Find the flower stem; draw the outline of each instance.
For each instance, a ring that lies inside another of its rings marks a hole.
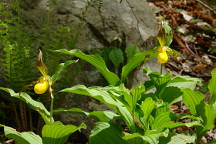
[[[163,64],[161,64],[160,70],[160,74],[163,74]]]
[[[49,91],[51,100],[50,107],[50,121],[53,122],[54,122],[53,115],[53,109],[54,101],[53,90],[51,86],[51,81],[50,84]]]
[[[50,116],[52,120],[53,114],[53,109],[54,101],[54,97],[51,97],[50,112]]]

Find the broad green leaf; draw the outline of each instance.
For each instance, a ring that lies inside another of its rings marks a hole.
[[[172,117],[171,119],[172,116],[170,112],[162,112],[164,113],[159,113],[155,118],[154,123],[152,125],[152,129],[154,129],[160,131],[164,130],[166,128],[172,128],[170,129],[175,128],[183,125],[181,124],[183,123],[180,123],[172,121]]]
[[[207,104],[203,102],[202,101],[202,105],[201,103],[197,108],[198,114],[202,117],[203,121],[203,129],[202,127],[199,131],[199,136],[201,136],[207,131],[213,128],[214,128],[215,125],[214,124],[216,117],[216,112],[212,105]]]
[[[165,87],[159,94],[159,97],[165,102],[169,102],[167,103],[171,104],[177,101],[182,99],[181,97],[180,99],[178,98],[182,96],[182,93],[180,89],[176,87],[170,86],[169,87]]]
[[[188,88],[192,90],[196,87],[197,84],[201,82],[201,80],[197,78],[193,78],[188,76],[178,76],[169,81],[169,84],[168,82],[167,87],[170,86],[180,88]]]
[[[67,88],[60,91],[63,92],[67,92],[77,94],[88,96],[89,96],[98,100],[103,103],[108,105],[115,109],[116,109],[116,106],[120,104],[114,100],[116,99],[113,99],[111,95],[106,91],[105,90],[97,89],[97,87],[91,87],[87,88],[86,86],[82,85],[77,85],[75,86],[74,86],[70,88]]]
[[[63,109],[65,108],[60,108],[53,110],[54,115],[55,114],[62,113],[67,113],[80,114],[88,116],[89,114],[89,112],[86,112],[79,108]]]
[[[144,100],[146,101],[143,101],[141,105],[141,109],[143,113],[144,117],[143,115],[143,122],[142,120],[143,124],[144,122],[145,128],[148,128],[148,121],[149,117],[151,114],[153,110],[156,106],[156,102],[153,100],[151,100],[153,99],[149,97]]]
[[[183,144],[194,143],[196,139],[196,136],[187,135],[181,134],[178,134],[174,135],[171,137],[169,142],[163,142],[163,140],[161,144]]]
[[[168,102],[170,104],[177,102],[181,100],[182,100],[182,93],[180,89],[184,88],[188,88],[192,90],[196,87],[197,83],[201,82],[200,81],[200,79],[188,77],[186,76],[179,76],[172,78],[167,82],[166,86],[162,87],[158,95],[159,98],[163,99],[163,101]]]
[[[122,69],[121,77],[121,81],[124,82],[126,79],[129,73],[132,71],[138,66],[146,59],[147,59],[147,55],[150,56],[151,56],[152,52],[151,48],[150,50],[148,50],[141,52],[135,54],[129,61]]]
[[[186,123],[176,122],[173,121],[176,119],[175,115],[169,112],[162,112],[157,115],[156,116],[152,125],[152,129],[154,129],[160,132],[160,131],[164,131],[162,130],[169,128],[167,129],[171,129],[183,126],[191,127],[196,126],[201,126],[201,121],[199,119],[195,119],[194,121]]]
[[[9,138],[13,138],[17,143],[24,144],[43,144],[42,141],[41,137],[32,132],[18,132],[14,129],[10,127],[4,126],[4,130],[5,136]]]
[[[162,21],[162,25],[160,26],[162,26],[157,38],[160,44],[160,46],[168,46],[172,43],[173,37],[172,29],[169,25],[167,21]]]
[[[162,137],[167,137],[169,132],[169,130],[166,130],[160,133],[154,132],[156,131],[148,131],[144,134],[146,135],[142,135],[138,133],[134,133],[125,135],[123,138],[125,140],[129,143],[127,144],[146,144],[146,142],[150,144],[158,144],[159,142],[159,138]]]
[[[129,129],[133,131],[134,129],[135,131],[135,126],[134,122],[133,117],[126,107],[122,106],[117,106],[118,108],[118,110],[120,114],[124,120],[124,121],[127,125]]]
[[[96,123],[89,137],[89,144],[128,144],[121,138],[122,134],[121,130],[119,129],[115,126],[111,124],[104,122],[100,122]]]
[[[183,101],[185,105],[189,108],[191,113],[195,115],[197,114],[197,109],[196,111],[197,106],[201,104],[201,103],[204,99],[204,97],[200,92],[196,92],[190,89],[182,89],[183,95]]]
[[[115,119],[113,118],[118,117],[120,116],[111,111],[105,110],[107,111],[100,111],[86,112],[78,108],[66,109],[60,108],[53,111],[54,114],[63,113],[70,113],[81,114],[89,117],[93,117],[100,121],[106,122],[110,122],[108,121]]]
[[[134,127],[132,126],[134,125],[132,116],[128,110],[123,104],[116,96],[115,98],[115,94],[117,95],[119,93],[114,93],[116,91],[121,93],[122,91],[123,90],[113,87],[104,87],[106,88],[100,87],[90,87],[88,88],[83,85],[79,85],[69,88],[67,88],[61,91],[62,92],[69,92],[71,93],[84,95],[89,96],[96,99],[105,104],[106,104],[119,112],[126,123],[129,127],[130,128]],[[108,91],[112,91],[113,93],[112,93]]]
[[[114,48],[110,51],[109,56],[109,58],[112,62],[114,65],[116,69],[118,69],[120,64],[123,64],[124,60],[123,53],[121,49],[119,48]]]
[[[65,68],[72,64],[77,62],[79,60],[70,60],[64,63],[59,64],[59,67],[58,65],[57,69],[54,74],[51,78],[52,79],[52,83],[54,83],[61,78],[61,74]]]
[[[105,63],[102,57],[101,57],[97,55],[88,55],[84,53],[79,50],[69,50],[71,51],[64,49],[59,49],[61,50],[56,50],[56,52],[67,54],[73,56],[75,56],[83,60],[84,60],[89,63],[96,67],[98,69],[108,82],[109,84],[113,85],[117,85],[119,82],[120,81],[117,75],[112,72],[110,72]]]
[[[214,140],[210,142],[207,143],[210,144],[216,144],[216,141]]]
[[[166,44],[164,45],[169,46],[172,42],[173,38],[173,34],[172,29],[169,25],[167,21],[165,21],[163,25],[164,31],[165,29],[166,37]]]
[[[135,109],[138,101],[140,100],[142,95],[145,91],[145,87],[144,84],[140,84],[135,86],[131,89],[132,101],[133,109]]]
[[[149,74],[149,76],[152,82],[153,82],[157,89],[161,88],[162,86],[168,83],[171,79],[171,74],[169,73],[164,74],[166,75],[161,75],[161,74],[157,72],[153,72]]]
[[[85,124],[82,124],[79,126],[78,127],[73,125],[63,125],[61,122],[57,121],[58,122],[53,122],[55,123],[45,125],[42,130],[42,134],[43,144],[65,144],[69,136],[76,131],[84,128],[85,130],[86,126]]]
[[[210,81],[209,80],[208,89],[209,89],[211,98],[210,101],[211,104],[214,104],[216,100],[216,68],[214,69],[213,69],[211,73],[212,77]]]
[[[139,47],[135,46],[130,46],[126,47],[126,50],[125,51],[127,56],[128,62],[136,53],[140,52],[140,51]]]
[[[49,112],[42,103],[34,100],[26,93],[23,92],[19,93],[14,92],[12,89],[0,87],[0,90],[2,90],[10,94],[11,97],[14,97],[24,102],[30,106],[33,110],[38,111],[46,123],[53,122],[53,118],[49,116],[51,115],[50,114]]]

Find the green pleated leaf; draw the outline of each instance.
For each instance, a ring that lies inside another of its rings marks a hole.
[[[53,114],[63,113],[67,113],[80,114],[88,116],[89,114],[90,113],[82,110],[83,109],[77,108],[66,109],[62,108],[58,108],[58,109],[53,110]]]
[[[12,89],[0,87],[0,90],[2,90],[10,94],[11,97],[14,97],[24,102],[30,106],[30,108],[31,108],[36,111],[38,111],[46,123],[53,122],[53,118],[49,116],[51,115],[50,114],[49,112],[42,103],[34,100],[26,93],[23,92],[19,93],[14,92]]]
[[[155,130],[161,131],[167,128],[172,128],[170,129],[175,128],[183,125],[181,124],[183,123],[180,123],[172,121],[172,117],[171,119],[172,116],[170,112],[162,112],[164,113],[160,113],[156,116],[154,121],[152,125],[152,129],[157,129]]]
[[[121,89],[114,87],[89,87],[87,88],[86,86],[82,85],[79,85],[69,88],[64,89],[60,92],[66,92],[83,95],[92,97],[92,98],[96,99],[105,104],[109,106],[120,113],[120,114],[125,121],[129,128],[131,128],[135,125],[134,124],[132,116],[129,111],[118,98],[119,97],[118,92],[121,93],[122,93],[122,89]]]
[[[124,82],[126,79],[129,73],[132,71],[138,66],[145,60],[148,58],[145,56],[149,55],[149,58],[147,59],[151,58],[152,54],[152,50],[145,50],[147,51],[136,53],[129,61],[122,69],[121,77],[121,81]]]
[[[135,46],[130,46],[126,47],[126,50],[125,51],[127,56],[128,62],[136,53],[140,52],[140,51],[139,47]]]
[[[195,119],[191,122],[185,123],[179,122],[175,122],[175,117],[172,113],[168,112],[162,112],[157,115],[156,116],[151,126],[151,127],[153,130],[157,130],[159,132],[163,131],[165,129],[171,129],[183,126],[191,127],[196,126],[202,126],[201,121],[200,119]]]
[[[131,93],[132,101],[131,99],[132,108],[135,109],[137,105],[137,103],[141,98],[142,94],[145,92],[145,88],[144,84],[140,84],[135,86],[131,89]]]
[[[153,99],[149,97],[144,100],[146,101],[143,101],[141,105],[141,109],[143,113],[143,115],[144,115],[142,119],[142,123],[144,124],[147,129],[148,127],[148,120],[153,110],[156,106],[156,102],[153,100],[151,100]]]
[[[162,26],[164,30],[166,35],[165,46],[169,46],[172,42],[173,38],[173,34],[172,29],[169,25],[167,21],[163,21],[163,22]]]
[[[118,110],[124,121],[130,130],[133,130],[131,131],[135,130],[135,126],[134,122],[133,117],[126,107],[122,106],[117,106],[118,108]]]
[[[85,130],[86,126],[85,124],[81,124],[80,126],[68,125],[63,125],[61,122],[57,121],[58,122],[53,122],[55,123],[45,125],[42,130],[42,136],[43,144],[65,144],[69,136],[76,131],[84,128]]]
[[[166,73],[165,75],[161,75],[161,74],[157,72],[153,72],[149,74],[149,76],[151,80],[154,84],[156,87],[157,88],[159,88],[166,84],[170,81],[172,77],[170,73]]]
[[[169,81],[170,82],[166,85],[169,86],[180,88],[188,88],[192,90],[196,87],[197,84],[201,82],[201,80],[197,78],[193,78],[188,76],[178,76],[176,77]]]
[[[201,103],[204,99],[204,95],[203,97],[202,93],[193,91],[194,90],[188,89],[182,89],[183,95],[183,101],[185,105],[189,108],[191,113],[195,115],[197,114],[197,109],[196,111],[197,106],[201,104]]]
[[[186,76],[176,76],[178,77],[171,78],[164,87],[161,88],[159,95],[158,93],[158,97],[162,99],[165,102],[169,102],[167,103],[172,104],[174,103],[182,100],[182,94],[183,94],[181,90],[183,88],[188,88],[192,90],[196,87],[197,83],[201,82],[200,81],[200,79],[188,77]]]
[[[216,100],[216,68],[214,69],[213,69],[211,73],[212,77],[210,81],[209,80],[208,89],[209,89],[211,98],[210,101],[211,104],[214,104]]]
[[[163,142],[163,140],[161,144],[183,144],[194,143],[196,139],[196,136],[187,135],[181,134],[175,134],[177,135],[173,135],[170,140],[169,142]]]
[[[64,70],[65,69],[70,65],[77,62],[79,60],[70,60],[64,63],[59,64],[59,65],[56,70],[54,74],[51,78],[52,79],[52,83],[54,83],[61,78],[61,74]]]
[[[205,103],[204,98],[204,97],[200,92],[196,92],[190,89],[182,89],[183,93],[183,101],[185,104],[190,110],[192,114],[199,116],[201,116],[203,123],[202,122],[203,127],[199,128],[198,132],[198,136],[200,137],[207,131],[213,128],[214,126],[214,122],[216,117],[216,113],[214,108],[213,105],[212,105]]]
[[[123,139],[127,141],[128,143],[129,144],[146,144],[146,142],[150,144],[158,144],[159,142],[159,138],[162,137],[167,137],[169,132],[169,130],[165,130],[165,131],[158,133],[154,131],[146,131],[146,134],[144,135],[142,135],[138,133],[128,134],[123,137]]]
[[[71,51],[64,49],[59,49],[61,50],[56,50],[56,52],[67,54],[73,56],[75,56],[91,64],[99,70],[100,72],[108,82],[109,84],[113,85],[117,85],[119,82],[120,81],[117,75],[112,72],[110,72],[105,63],[102,57],[101,57],[97,55],[88,55],[84,53],[79,50],[69,50]]]
[[[43,144],[42,141],[41,137],[32,132],[18,132],[14,129],[10,127],[4,126],[4,132],[6,137],[14,139],[17,143],[24,144]]]
[[[118,69],[120,64],[122,64],[124,61],[123,53],[121,49],[119,48],[114,48],[110,51],[109,56],[109,58],[114,65],[116,69]]]
[[[121,138],[122,134],[121,130],[111,124],[103,122],[99,122],[95,124],[94,128],[93,128],[89,137],[89,144],[128,144]]]
[[[204,131],[210,130],[210,129],[214,128],[215,125],[214,124],[216,116],[216,112],[214,108],[210,105],[209,104],[205,104],[205,115],[204,122],[205,120],[204,127]]]
[[[111,95],[105,90],[103,90],[99,88],[97,90],[97,87],[91,87],[87,88],[86,86],[82,85],[77,85],[75,86],[74,86],[70,88],[67,88],[60,91],[63,92],[67,92],[77,94],[88,96],[89,96],[100,101],[101,102],[110,106],[115,109],[116,109],[116,106],[120,104],[114,100],[116,99],[113,99]]]
[[[181,100],[182,98],[181,99],[182,94],[181,90],[179,88],[171,86],[167,87],[166,87],[160,92],[159,96],[163,101],[168,103],[171,104]]]
[[[198,113],[201,117],[203,120],[203,126],[199,131],[199,136],[201,136],[207,131],[213,128],[214,128],[215,125],[214,125],[216,117],[216,112],[213,106],[205,103],[203,101],[202,104],[200,104],[197,108]]]

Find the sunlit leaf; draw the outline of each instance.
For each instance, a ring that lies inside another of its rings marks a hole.
[[[160,133],[153,131],[148,131],[144,134],[146,135],[142,135],[138,133],[128,134],[123,137],[123,139],[127,141],[128,143],[129,144],[146,144],[146,142],[150,144],[158,144],[159,142],[159,138],[162,137],[167,137],[169,132],[169,130],[165,130],[164,132],[160,132]]]
[[[74,86],[70,88],[67,88],[60,91],[63,92],[67,92],[77,94],[88,96],[89,96],[98,100],[101,102],[106,104],[110,106],[115,109],[116,109],[116,106],[120,104],[114,100],[112,97],[107,91],[99,89],[98,88],[98,91],[96,87],[89,87],[89,88],[83,85],[77,85],[75,86]]]
[[[205,103],[203,102],[202,104],[197,107],[198,114],[200,115],[203,120],[203,129],[202,127],[200,131],[199,129],[199,135],[201,136],[207,131],[213,128],[214,128],[215,124],[216,114],[215,110],[213,106]]]
[[[10,127],[4,126],[4,132],[5,136],[9,138],[13,138],[17,143],[24,144],[43,144],[42,141],[41,137],[32,132],[18,132],[14,129]]]
[[[75,56],[81,59],[86,61],[96,67],[108,82],[109,84],[113,85],[117,85],[119,82],[120,81],[117,75],[112,72],[110,72],[105,63],[102,57],[101,57],[97,55],[88,55],[84,53],[79,50],[69,50],[71,51],[64,49],[59,49],[61,50],[56,50],[56,52],[67,54],[73,56]]]
[[[65,144],[69,136],[76,131],[81,129],[85,129],[86,127],[86,125],[84,124],[79,125],[81,126],[67,125],[63,125],[61,122],[57,121],[58,122],[53,122],[55,123],[45,125],[42,130],[42,134],[43,144]]]
[[[196,136],[187,135],[181,134],[175,134],[174,136],[173,134],[168,142],[164,140],[161,140],[161,144],[183,144],[194,143],[196,139]]]
[[[103,122],[100,122],[96,123],[89,137],[89,144],[127,144],[126,141],[124,141],[121,137],[122,133],[121,130],[111,124]]]
[[[151,49],[149,50],[148,50],[141,52],[135,54],[129,61],[122,69],[121,77],[121,81],[124,82],[126,79],[129,73],[132,71],[143,62],[143,61],[148,59],[151,58],[153,51],[152,53],[152,49]],[[149,56],[148,58],[146,57]]]
[[[216,99],[216,68],[214,69],[213,69],[211,73],[212,77],[210,81],[209,80],[208,88],[210,92],[211,99],[210,99],[212,104],[215,103]]]
[[[153,110],[156,106],[156,102],[153,100],[151,100],[153,99],[149,97],[147,98],[143,101],[141,105],[141,109],[143,113],[144,117],[143,115],[144,121],[144,123],[145,125],[149,123],[148,122],[149,117],[151,114]],[[144,126],[147,127],[149,126]]]
[[[189,108],[191,113],[196,115],[197,113],[197,109],[196,109],[198,105],[200,105],[203,100],[204,100],[204,96],[199,92],[196,92],[190,89],[182,89],[183,95],[183,101],[185,105]]]
[[[65,68],[72,64],[77,62],[79,60],[70,60],[64,63],[59,64],[59,65],[56,70],[54,74],[51,78],[52,79],[52,83],[54,83],[61,78],[61,74],[64,70]]]

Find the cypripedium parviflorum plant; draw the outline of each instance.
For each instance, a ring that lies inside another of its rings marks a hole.
[[[173,37],[172,28],[169,26],[168,22],[163,20],[161,23],[160,30],[158,35],[157,38],[159,42],[159,47],[157,47],[158,54],[157,56],[157,60],[161,65],[161,74],[162,72],[162,66],[166,63],[167,63],[169,59],[169,55],[173,55],[180,54],[174,50],[173,50],[168,46],[172,43]]]
[[[171,44],[172,40],[172,30],[168,24],[168,22],[164,21],[161,22],[161,27],[158,35],[157,38],[159,42],[160,46],[158,48],[158,54],[157,59],[159,63],[163,64],[168,62],[169,57],[167,53],[167,50],[171,49],[168,46]]]
[[[52,86],[55,82],[56,81],[60,79],[61,72],[68,66],[73,63],[77,62],[77,60],[70,60],[65,63],[61,63],[58,67],[56,72],[51,76],[48,75],[48,69],[44,63],[43,62],[43,55],[41,50],[39,50],[39,53],[36,60],[36,65],[42,76],[37,81],[23,87],[22,91],[17,93],[13,90],[9,88],[6,88],[0,87],[0,90],[2,90],[10,94],[10,96],[18,99],[24,102],[29,105],[30,108],[38,112],[44,121],[45,123],[42,127],[41,137],[33,132],[18,132],[17,130],[7,126],[0,124],[0,127],[4,127],[4,132],[6,137],[11,138],[16,142],[22,144],[49,144],[53,143],[60,144],[64,144],[66,143],[69,136],[76,131],[86,127],[87,126],[83,123],[79,125],[81,126],[69,125],[65,125],[61,122],[59,121],[55,121],[53,116],[54,112],[53,108],[54,102],[54,97],[53,93]],[[47,92],[49,92],[51,99],[50,107],[50,111],[48,111],[44,104],[39,101],[34,100],[29,94],[23,91],[29,87],[34,85],[34,92],[37,94],[43,94]]]
[[[53,97],[52,92],[51,84],[52,86],[52,84],[50,76],[48,74],[48,69],[44,63],[43,62],[42,56],[42,52],[40,49],[39,52],[38,56],[36,60],[36,64],[38,69],[42,75],[38,80],[37,82],[34,86],[34,92],[37,94],[41,94],[45,93],[49,88],[49,92],[51,93],[51,97]]]

